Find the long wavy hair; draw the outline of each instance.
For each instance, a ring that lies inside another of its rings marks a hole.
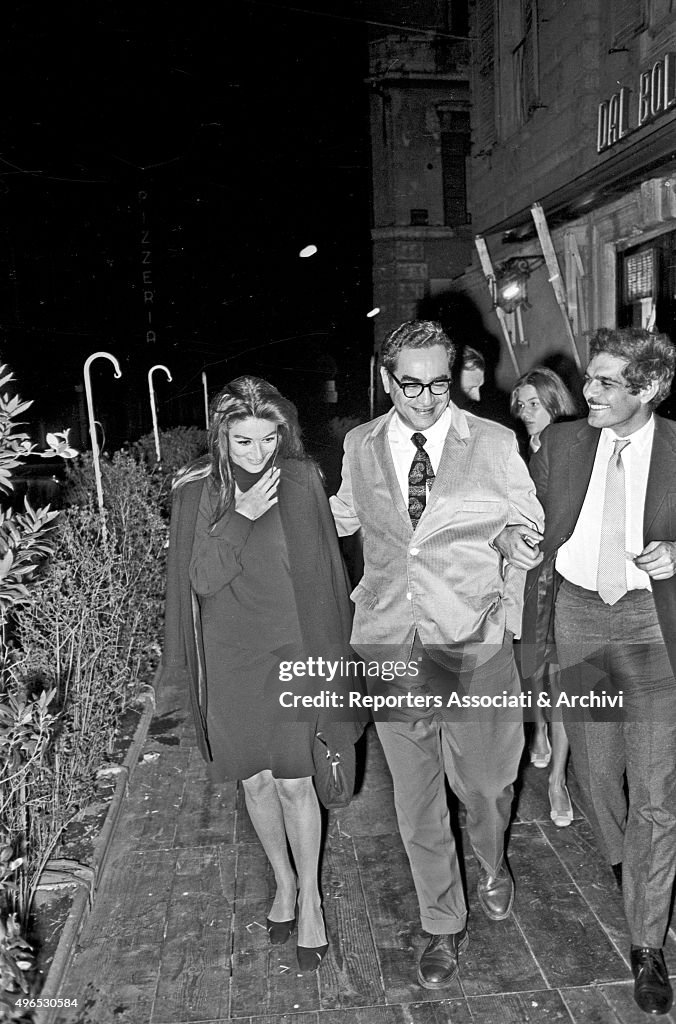
[[[574,400],[563,381],[555,372],[546,367],[535,367],[520,377],[512,389],[510,403],[510,411],[514,417],[518,418],[517,408],[518,394],[519,389],[525,386],[532,386],[536,391],[541,403],[549,415],[552,422],[567,418],[573,417],[579,414]]]
[[[271,421],[277,425],[278,435],[277,455],[281,458],[306,459],[296,407],[272,385],[263,379],[252,376],[241,376],[229,383],[215,396],[210,405],[210,426],[208,436],[208,453],[181,470],[174,481],[172,488],[176,489],[192,481],[211,477],[218,491],[218,501],[212,525],[219,521],[234,502],[235,488],[229,449],[229,429],[236,423],[249,418]]]

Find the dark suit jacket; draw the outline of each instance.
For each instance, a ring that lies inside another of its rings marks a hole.
[[[531,458],[529,468],[536,487],[538,497],[545,510],[545,531],[541,549],[545,557],[540,565],[529,572],[526,583],[521,658],[523,675],[530,676],[546,661],[556,661],[553,646],[553,610],[559,582],[554,566],[557,551],[572,535],[587,492],[601,430],[590,427],[586,420],[551,425],[542,434],[542,447]],[[652,541],[676,541],[676,423],[655,416],[655,429],[644,512],[644,545]],[[651,580],[659,623],[669,652],[672,668],[676,674],[676,575],[669,580]]]

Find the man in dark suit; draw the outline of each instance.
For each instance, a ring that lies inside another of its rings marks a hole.
[[[542,563],[530,572],[526,584],[522,660],[525,675],[530,676],[547,659],[561,665],[560,693],[556,697],[571,745],[574,768],[593,827],[621,885],[630,935],[635,1000],[643,1011],[655,1014],[668,1013],[673,998],[662,950],[668,926],[676,860],[676,424],[655,416],[654,409],[669,391],[676,364],[675,348],[666,336],[631,328],[598,331],[592,340],[583,390],[589,409],[587,421],[556,424],[542,432],[542,447],[529,464],[545,514]]]

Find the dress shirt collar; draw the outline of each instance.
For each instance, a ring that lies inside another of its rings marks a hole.
[[[390,427],[389,434],[390,440],[399,443],[409,443],[413,449],[415,446],[411,440],[413,433],[418,432],[423,433],[426,439],[426,443],[434,446],[443,444],[451,426],[457,427],[459,433],[463,433],[460,429],[461,425],[456,414],[462,415],[462,422],[466,425],[463,413],[450,402],[437,421],[423,431],[415,431],[400,418],[399,414],[395,411]]]
[[[634,456],[641,457],[650,454],[655,428],[655,422],[654,415],[651,415],[649,419],[643,426],[626,437],[622,438],[609,428],[602,428],[600,446],[609,451],[613,449],[615,440],[630,440]]]

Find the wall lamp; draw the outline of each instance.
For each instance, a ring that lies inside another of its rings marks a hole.
[[[495,289],[495,306],[499,306],[504,312],[512,313],[521,306],[529,307],[527,295],[527,281],[533,271],[545,263],[544,256],[527,256],[511,257],[504,261],[496,268]]]

